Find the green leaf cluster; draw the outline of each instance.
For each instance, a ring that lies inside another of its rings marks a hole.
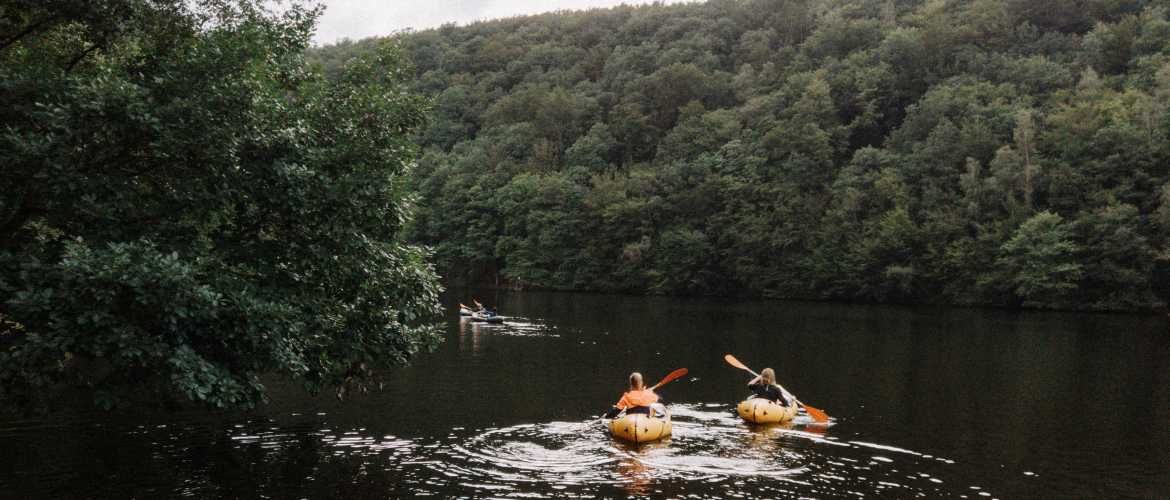
[[[415,198],[406,179],[416,150],[409,138],[426,120],[426,100],[403,87],[410,70],[400,50],[388,42],[326,74],[309,69],[302,55],[320,10],[294,3],[282,12],[268,11],[260,1],[110,0],[16,0],[0,10],[0,270],[0,397],[18,409],[44,406],[46,397],[70,390],[86,390],[107,408],[149,395],[171,401],[177,394],[216,407],[251,407],[265,399],[259,375],[276,374],[299,379],[311,390],[344,387],[374,377],[373,367],[404,363],[437,344],[438,281],[424,249],[401,239]]]

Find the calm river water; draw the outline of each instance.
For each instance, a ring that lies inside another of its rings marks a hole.
[[[448,335],[438,351],[392,373],[384,389],[341,402],[327,395],[310,398],[287,386],[273,387],[269,406],[249,414],[72,414],[24,420],[0,419],[0,499],[252,499],[521,498],[771,498],[1170,499],[1170,334],[1164,317],[862,306],[771,301],[756,302],[527,292],[503,293],[450,291],[443,298],[450,311]],[[611,437],[598,417],[620,398],[630,371],[641,371],[650,385],[683,366],[690,372],[660,388],[675,419],[673,438],[636,447]],[[747,425],[733,414],[751,376],[724,361],[729,353],[756,371],[771,366],[788,391],[832,417],[830,424],[817,423],[802,412],[792,424],[764,428]],[[457,305],[475,298],[509,318],[504,325],[461,322]]]

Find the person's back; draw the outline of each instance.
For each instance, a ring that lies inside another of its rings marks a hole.
[[[651,389],[644,386],[642,380],[641,374],[636,372],[630,375],[630,390],[624,394],[615,407],[605,415],[605,418],[614,418],[624,410],[627,413],[638,413],[651,414],[650,404],[655,404],[662,403],[662,398]]]
[[[774,371],[770,368],[765,368],[760,375],[748,383],[748,389],[756,393],[756,397],[768,399],[783,406],[789,406],[789,401],[782,388],[776,385]]]
[[[650,404],[659,402],[660,396],[655,393],[646,387],[640,390],[633,390],[625,393],[619,402],[617,406],[623,409],[628,409],[641,406],[649,406]]]

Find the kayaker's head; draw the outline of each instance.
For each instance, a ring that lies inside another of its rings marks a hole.
[[[630,383],[630,390],[633,391],[640,390],[644,389],[643,379],[640,373],[635,372],[631,374],[629,379]]]
[[[775,376],[774,371],[770,368],[766,368],[761,371],[760,376],[760,382],[765,385],[771,385],[775,384]]]

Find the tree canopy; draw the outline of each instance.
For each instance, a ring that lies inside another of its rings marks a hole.
[[[52,393],[80,387],[108,408],[138,394],[182,396],[217,407],[250,407],[263,400],[262,373],[301,379],[310,390],[345,389],[376,376],[376,367],[404,363],[437,343],[438,281],[424,250],[401,239],[414,199],[405,179],[416,148],[408,139],[425,120],[426,101],[401,86],[409,65],[389,41],[335,69],[329,78],[307,66],[302,55],[320,10],[295,3],[283,12],[269,11],[257,0],[14,0],[0,7],[0,258],[0,389],[6,402],[20,408],[40,407]]]
[[[415,64],[409,88],[434,98],[433,119],[417,136],[423,150],[414,176],[423,202],[410,231],[413,241],[433,246],[441,274],[453,283],[495,282],[550,289],[1130,311],[1164,308],[1170,292],[1167,245],[1170,226],[1170,114],[1170,21],[1165,0],[1040,3],[1015,0],[713,0],[552,13],[396,34]],[[314,49],[309,57],[333,68],[378,41],[372,38]]]

